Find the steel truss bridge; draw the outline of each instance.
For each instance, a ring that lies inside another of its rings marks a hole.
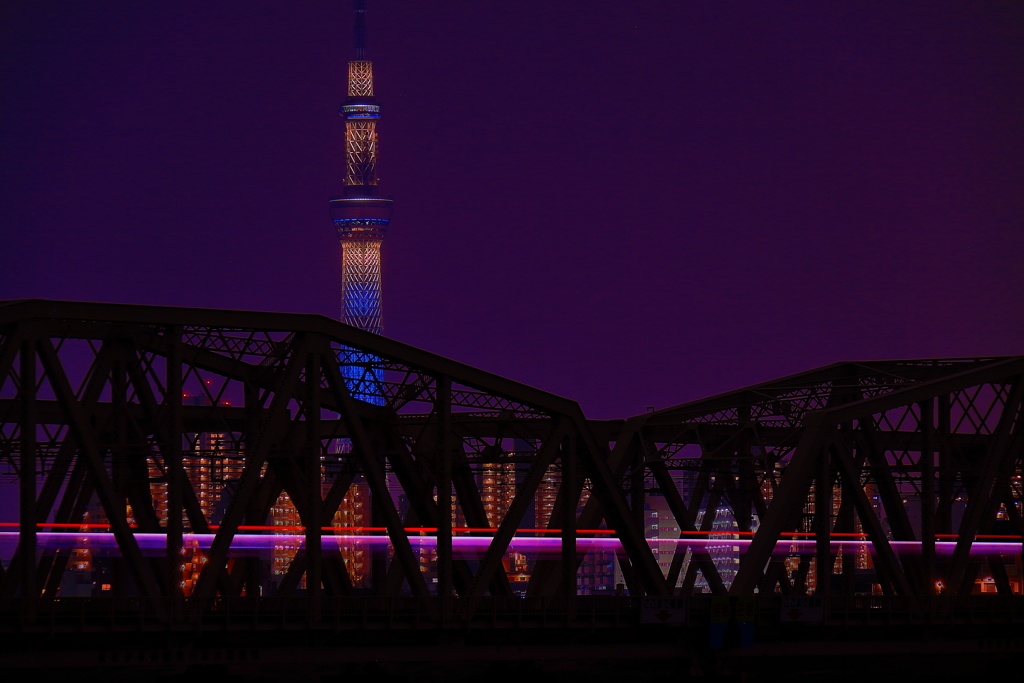
[[[127,623],[185,629],[215,621],[301,618],[306,624],[377,623],[386,600],[392,623],[435,624],[508,624],[539,608],[554,623],[622,626],[637,621],[638,598],[691,596],[698,582],[717,597],[817,595],[853,605],[858,566],[868,556],[877,600],[896,600],[920,619],[955,612],[951,599],[969,600],[982,577],[1007,604],[1007,624],[1021,622],[1019,575],[1023,537],[1021,474],[1024,455],[1024,356],[838,363],[717,396],[617,421],[589,421],[574,402],[321,316],[34,300],[0,302],[0,464],[17,484],[19,513],[1,532],[0,630],[85,629],[117,622],[118,605],[129,605]],[[67,598],[58,594],[76,545],[86,539],[115,548],[109,598]],[[616,554],[629,598],[577,595],[581,562],[596,549]],[[302,521],[289,537],[295,551],[274,583],[258,550],[280,538],[268,518],[284,492]],[[203,505],[204,490],[187,473],[200,458],[223,461],[216,483],[228,501],[215,523]],[[369,490],[370,523],[356,529],[331,523],[356,483]],[[644,512],[654,495],[664,499],[679,529],[679,538],[651,541]],[[531,556],[525,597],[517,597],[506,570],[511,552]],[[495,470],[514,473],[498,520],[484,477]],[[186,591],[180,562],[200,538],[203,563]],[[360,575],[341,547],[363,543],[370,568]],[[526,528],[541,494],[550,498],[544,527]],[[727,568],[714,554],[725,538],[736,553]],[[101,509],[102,530],[81,526],[88,509]],[[394,610],[395,601],[420,600],[413,612]],[[728,518],[731,525],[724,536],[715,522]]]

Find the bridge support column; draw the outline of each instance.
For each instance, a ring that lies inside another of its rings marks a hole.
[[[36,393],[37,385],[37,366],[36,343],[34,339],[22,341],[20,353],[20,368],[22,412],[20,428],[19,491],[19,545],[21,584],[21,594],[24,606],[24,613],[27,620],[34,622],[38,597],[36,577],[37,536],[36,495],[37,445],[36,441],[37,409]]]

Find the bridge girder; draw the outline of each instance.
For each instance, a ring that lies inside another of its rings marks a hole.
[[[707,536],[717,514],[732,514],[738,534],[718,534],[724,538],[749,536],[749,545],[739,557],[734,579],[724,586],[702,547],[689,547],[681,542],[677,548],[667,580],[687,593],[700,570],[712,591],[738,596],[760,591],[804,592],[808,569],[815,573],[815,593],[827,596],[842,565],[840,592],[853,590],[854,549],[834,543],[838,539],[864,539],[881,589],[894,594],[971,593],[979,569],[987,562],[999,593],[1010,593],[1005,563],[1020,563],[1023,534],[1021,476],[1024,457],[1024,414],[1021,407],[1024,356],[1006,357],[850,362],[836,364],[631,418],[619,427],[609,466],[619,479],[648,481],[648,488],[637,487],[637,495],[664,495],[675,513],[683,538]],[[971,554],[972,542],[998,529],[1017,549],[980,558]],[[796,538],[812,541],[814,545],[779,554],[779,547]],[[936,544],[956,542],[953,554],[936,553]],[[913,554],[895,549],[906,541],[915,542]],[[705,524],[701,531],[693,527],[699,514]],[[798,568],[784,567],[787,556]]]
[[[67,564],[68,550],[44,551],[40,562],[33,562],[40,524],[73,526],[97,497],[135,589],[154,602],[183,594],[178,564],[186,533],[214,533],[192,593],[198,599],[260,589],[250,561],[230,561],[229,550],[240,527],[266,525],[270,508],[284,491],[301,517],[304,548],[295,555],[277,590],[288,592],[305,573],[309,595],[351,593],[353,580],[338,553],[320,552],[323,535],[332,535],[331,521],[356,478],[370,489],[373,527],[385,527],[392,557],[377,557],[372,591],[395,595],[405,587],[415,595],[510,594],[502,558],[552,466],[562,474],[549,527],[559,538],[566,558],[576,556],[576,507],[585,479],[608,524],[632,559],[646,594],[668,595],[667,585],[607,466],[607,446],[594,436],[577,403],[319,316],[29,300],[0,303],[0,456],[17,475],[22,491],[19,546],[0,590],[5,597],[53,597]],[[236,463],[230,500],[216,529],[200,503],[202,490],[183,473],[190,459],[219,457]],[[480,469],[491,462],[518,467],[515,495],[490,525],[481,499]],[[453,554],[452,533],[490,537],[478,563]],[[134,536],[141,531],[166,535],[163,560],[144,556]],[[425,559],[413,546],[421,528],[437,528],[436,558]],[[452,494],[473,532],[455,529]],[[359,380],[339,368],[360,364],[374,367]],[[437,591],[428,586],[422,568],[429,563],[437,576]],[[153,491],[161,485],[167,512],[158,514]],[[574,578],[562,581],[553,592],[565,592]],[[217,436],[214,446],[202,443],[202,434]],[[354,398],[375,395],[382,406]],[[404,520],[398,500],[409,502]]]
[[[503,559],[545,485],[551,497],[545,535],[560,539],[560,552],[535,561],[527,590],[529,596],[573,595],[583,552],[577,542],[604,524],[620,542],[622,574],[633,596],[691,592],[699,575],[716,594],[746,595],[758,591],[806,592],[814,571],[814,592],[827,595],[839,559],[843,590],[851,591],[852,550],[833,541],[845,534],[868,543],[879,586],[889,594],[930,594],[940,581],[948,592],[970,592],[979,568],[987,562],[1001,594],[1010,590],[1002,557],[971,554],[972,542],[997,528],[1023,540],[1020,479],[1024,446],[1024,357],[853,362],[840,363],[620,421],[586,421],[577,403],[319,316],[30,300],[0,303],[0,458],[20,480],[19,548],[0,582],[0,599],[31,598],[25,604],[55,595],[70,558],[65,550],[38,549],[39,525],[74,527],[87,507],[97,501],[116,541],[123,568],[120,581],[159,605],[183,596],[179,560],[188,534],[214,535],[191,594],[198,599],[254,593],[267,587],[256,562],[231,557],[232,542],[243,527],[265,526],[273,503],[286,493],[300,516],[304,549],[294,554],[276,591],[293,592],[301,579],[328,594],[345,596],[359,589],[343,556],[323,549],[335,514],[358,480],[371,491],[372,527],[386,530],[391,554],[376,552],[368,589],[379,595],[510,595]],[[190,461],[219,459],[233,463],[229,503],[214,529],[199,487],[185,474]],[[645,509],[652,495],[663,497],[682,531],[669,567],[663,572],[645,536]],[[702,545],[685,543],[714,533],[718,511],[735,519],[736,533],[750,538],[733,574]],[[514,490],[495,518],[482,475],[486,467],[515,469]],[[469,559],[454,551],[458,535],[487,537],[479,555]],[[167,543],[157,558],[148,556],[135,540],[138,533],[162,534]],[[416,546],[422,529],[436,530],[436,555],[426,556]],[[904,541],[920,543],[920,556],[899,551]],[[780,554],[779,547],[801,538],[811,543]],[[956,539],[948,557],[936,550],[942,539]],[[365,366],[363,376],[340,369]]]

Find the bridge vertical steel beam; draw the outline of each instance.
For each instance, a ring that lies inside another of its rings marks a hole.
[[[631,526],[642,531],[645,536],[644,517],[644,498],[643,483],[644,475],[643,452],[640,441],[640,433],[635,433],[629,443],[628,450],[629,473],[624,483],[626,492],[628,496],[628,515],[627,519]],[[633,572],[632,559],[627,551],[626,557],[616,557],[626,588],[630,595],[643,595],[643,589],[639,577]]]
[[[922,434],[922,441],[920,457],[921,495],[921,528],[922,558],[921,595],[931,595],[935,593],[936,569],[935,504],[935,431],[934,398],[919,402],[920,420],[920,427]]]
[[[437,445],[439,449],[436,488],[437,521],[436,544],[437,552],[436,556],[438,580],[437,594],[446,601],[451,598],[453,589],[452,576],[452,526],[453,522],[451,493],[452,485],[452,386],[451,377],[441,376],[436,379],[436,409],[440,417]]]
[[[955,472],[950,441],[951,433],[951,409],[949,393],[938,396],[938,420],[937,437],[939,452],[939,480],[938,503],[936,515],[936,521],[937,533],[949,536],[952,532],[952,509]],[[948,574],[949,562],[944,559],[937,569],[937,579],[943,583],[943,593],[950,586]]]
[[[823,448],[818,455],[818,470],[815,477],[814,495],[815,515],[813,522],[815,537],[815,560],[816,572],[815,595],[826,596],[830,594],[832,567],[831,562],[831,539],[832,527],[831,523],[832,489],[830,462],[831,449]]]
[[[20,350],[22,341],[18,326],[13,326],[8,334],[0,334],[0,390],[5,386]],[[17,570],[18,555],[17,551],[12,558],[10,566],[5,571],[0,561],[0,599],[10,597],[15,590],[14,582],[18,581]],[[15,419],[20,419],[21,415],[16,415]]]
[[[575,598],[578,592],[577,579],[578,564],[577,553],[577,516],[576,512],[579,495],[573,495],[576,490],[578,447],[576,435],[570,432],[561,457],[562,468],[560,486],[564,492],[560,523],[562,579],[561,593],[568,598]],[[554,521],[553,513],[550,522]]]
[[[738,422],[745,427],[736,432],[737,443],[730,446],[730,454],[736,457],[735,473],[731,466],[727,483],[727,497],[739,532],[749,532],[752,524],[752,505],[753,501],[751,487],[751,449],[749,439],[745,438],[749,430],[751,435],[755,435],[756,431],[751,417],[752,413],[750,406],[743,406],[738,411]]]
[[[321,448],[320,432],[321,416],[320,390],[322,354],[315,352],[309,354],[306,361],[305,374],[306,391],[303,398],[305,417],[304,452],[305,483],[307,503],[307,511],[305,535],[306,556],[308,560],[308,567],[306,573],[306,590],[311,599],[314,613],[318,615],[320,607],[322,574],[322,535]],[[325,338],[319,346],[328,343]]]
[[[638,433],[633,443],[632,452],[631,473],[628,481],[630,501],[630,510],[633,523],[642,530],[646,528],[645,507],[645,476],[646,472],[645,455],[645,450],[643,446],[641,433]]]
[[[173,598],[178,612],[178,604],[184,597],[180,578],[181,574],[180,566],[183,543],[183,489],[184,478],[182,438],[184,434],[182,408],[183,389],[182,370],[183,359],[182,342],[182,325],[169,325],[164,332],[168,345],[165,360],[165,379],[166,387],[164,401],[167,416],[166,445],[164,452],[164,466],[167,483],[166,557],[167,563],[167,594]]]
[[[1008,487],[1004,491],[1003,502],[1005,506],[1012,525],[1020,539],[1021,545],[1019,549],[1022,558],[1024,558],[1024,516],[1018,508],[1019,499],[1014,498],[1012,490]],[[1018,467],[1024,464],[1024,458],[1022,458],[1022,462],[1018,463]]]
[[[737,490],[738,504],[734,502],[734,511],[739,531],[746,533],[751,531],[753,516],[759,500],[763,506],[752,456],[750,444],[746,442],[741,447],[737,464],[737,475],[738,483]]]
[[[103,343],[110,348],[114,359],[108,380],[109,385],[111,414],[106,428],[97,432],[102,451],[110,452],[110,475],[117,501],[124,511],[125,523],[131,525],[126,512],[130,507],[135,527],[151,532],[142,499],[137,495],[129,448],[128,385],[125,340],[119,336],[107,338]],[[128,577],[132,571],[127,565],[125,557],[111,557],[112,571],[112,592],[115,597],[125,597],[130,595]]]
[[[21,343],[19,376],[22,407],[20,431],[19,492],[19,553],[22,557],[21,568],[21,592],[26,620],[33,621],[36,615],[38,592],[35,569],[37,552],[37,519],[36,500],[37,443],[36,432],[38,420],[36,397],[37,385],[37,366],[36,343],[35,339],[26,339]]]
[[[261,482],[246,508],[244,518],[248,525],[257,526],[265,525],[271,509],[281,492],[281,486],[272,472],[268,471]],[[243,381],[243,396],[245,415],[243,434],[243,441],[247,442],[260,432],[260,416],[263,409],[259,388],[250,376]],[[257,558],[243,558],[246,575],[245,588],[246,595],[259,595],[262,583],[263,559]]]
[[[855,529],[855,522],[854,507],[852,503],[848,485],[840,481],[840,489],[841,501],[834,529],[837,533],[852,535]],[[842,568],[843,590],[845,594],[849,595],[853,593],[853,584],[856,566],[856,549],[846,545],[842,545],[840,551],[842,559]]]

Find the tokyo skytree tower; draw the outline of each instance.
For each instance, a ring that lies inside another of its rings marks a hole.
[[[372,62],[366,58],[366,0],[354,0],[355,17],[354,30],[354,59],[348,63],[348,92],[339,112],[346,124],[345,148],[346,170],[343,195],[329,199],[330,214],[343,249],[342,284],[342,320],[347,324],[378,334],[382,333],[381,304],[381,245],[392,214],[392,199],[378,195],[376,123],[380,116],[380,107],[374,95]],[[375,367],[377,359],[371,355],[351,351],[342,368],[355,398],[378,404],[384,401],[378,389],[383,373]]]

